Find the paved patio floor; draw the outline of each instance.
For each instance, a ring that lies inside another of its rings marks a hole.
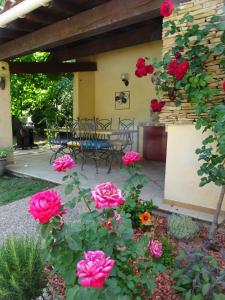
[[[13,173],[20,176],[29,176],[46,180],[56,183],[61,184],[63,183],[62,178],[64,174],[54,172],[52,167],[49,163],[51,152],[45,149],[39,149],[37,150],[24,150],[16,151],[14,157],[14,163],[7,166],[9,172]],[[158,206],[160,210],[170,212],[175,212],[191,216],[197,219],[208,221],[212,221],[212,215],[201,212],[165,204],[163,203],[164,195],[165,164],[164,163],[149,161],[142,161],[143,172],[149,177],[149,183],[143,190],[142,195],[142,199],[146,200],[153,199],[154,203]],[[123,181],[126,177],[122,174],[118,163],[113,165],[111,173],[107,175],[107,167],[103,164],[99,169],[99,174],[96,174],[94,163],[88,162],[84,167],[83,174],[87,176],[88,180],[83,179],[83,184],[91,188],[97,184],[102,182],[111,181],[121,188]],[[76,162],[76,168],[79,172],[81,168],[79,162]]]

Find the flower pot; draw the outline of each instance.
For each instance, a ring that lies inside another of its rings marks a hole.
[[[5,172],[6,168],[6,160],[8,159],[4,158],[0,158],[0,176],[3,176]]]

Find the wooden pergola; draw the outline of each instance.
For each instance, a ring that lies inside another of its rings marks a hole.
[[[162,31],[162,18],[160,17],[159,10],[161,0],[60,0],[52,0],[49,6],[43,6],[8,24],[4,28],[0,28],[0,60],[9,62],[11,73],[30,73],[45,72],[43,73],[90,71],[96,71],[97,69],[95,62],[85,62],[82,58],[90,55],[126,47],[142,43],[161,39]],[[51,53],[47,62],[43,63],[29,63],[11,62],[10,59],[34,52],[37,51],[47,51]],[[7,0],[2,13],[8,9],[11,9],[11,1]],[[76,59],[76,63],[66,63],[64,62],[72,59]],[[16,0],[13,5],[18,4],[22,0]],[[184,2],[183,0],[176,0],[175,3]]]

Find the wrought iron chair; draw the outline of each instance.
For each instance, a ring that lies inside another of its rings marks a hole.
[[[112,127],[112,118],[108,119],[104,119],[96,118],[95,123],[96,121],[96,129],[100,129],[104,130],[111,129]]]
[[[80,136],[80,143],[81,165],[81,169],[83,170],[85,162],[89,159],[90,159],[94,160],[96,168],[96,172],[98,175],[98,169],[100,161],[104,161],[109,165],[108,169],[109,174],[111,170],[114,151],[113,147],[110,140],[99,139],[99,137],[96,133],[96,129],[94,128],[93,130],[93,124],[91,123],[86,122],[81,125],[80,133],[82,133]]]
[[[77,158],[80,152],[80,135],[79,131],[80,125],[80,119],[78,118],[71,121],[66,122],[67,132],[69,133],[68,138],[69,138],[69,142],[67,144],[68,148],[72,149],[71,150],[71,153],[75,159]]]
[[[66,152],[64,151],[67,147],[67,144],[69,141],[68,133],[63,132],[65,133],[60,132],[60,128],[57,123],[56,121],[51,123],[48,122],[48,120],[46,120],[47,137],[50,148],[53,153],[50,158],[50,159],[49,163],[51,164],[53,160],[54,160],[58,157],[57,156],[62,154]]]
[[[112,140],[112,143],[114,147],[115,153],[121,158],[127,148],[131,148],[129,149],[132,150],[133,140],[133,132],[135,124],[135,118],[129,119],[123,119],[119,118],[118,126],[118,130],[121,132],[119,133],[116,139]]]

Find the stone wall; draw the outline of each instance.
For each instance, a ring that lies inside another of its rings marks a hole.
[[[224,7],[225,1],[223,0],[193,0],[179,5],[179,9],[176,10],[170,17],[164,18],[164,21],[172,20],[176,20],[181,18],[187,13],[191,13],[194,17],[194,23],[199,25],[200,27],[204,27],[213,15],[225,15]],[[193,109],[189,103],[184,100],[181,106],[177,107],[176,108],[175,103],[167,98],[165,98],[166,104],[164,108],[160,114],[160,123],[165,124],[192,124],[196,117],[194,113]],[[225,78],[224,71],[219,68],[219,57],[211,56],[208,61],[206,66],[206,70],[213,75],[214,79],[210,84],[211,87],[220,86],[220,87]],[[224,31],[218,31],[213,29],[208,36],[204,42],[208,44],[212,48],[220,42],[220,38],[223,32]],[[165,37],[164,32],[163,33],[163,54],[169,50],[174,46],[175,42],[175,36]],[[221,91],[220,95],[216,96],[214,100],[213,98],[212,104],[224,101],[225,97],[224,93]],[[187,24],[183,24],[182,29],[184,33],[187,28]]]

